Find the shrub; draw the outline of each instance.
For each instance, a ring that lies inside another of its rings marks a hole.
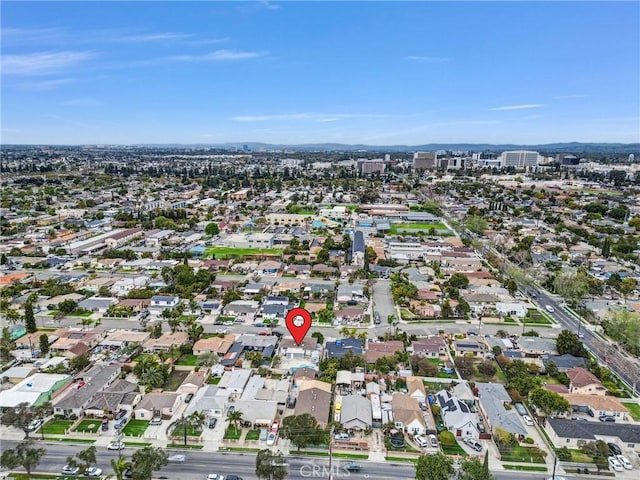
[[[556,450],[556,455],[559,461],[570,461],[571,459],[571,454],[570,450],[566,447],[563,447]]]
[[[444,431],[439,434],[439,439],[441,444],[446,445],[454,445],[455,443],[455,437],[453,433],[448,431]]]
[[[524,439],[524,443],[532,445],[533,443],[534,445],[534,439],[530,437],[528,437]]]

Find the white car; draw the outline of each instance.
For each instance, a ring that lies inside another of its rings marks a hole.
[[[416,444],[421,447],[424,448],[428,446],[428,444],[427,439],[420,435],[416,435],[413,439]]]
[[[552,313],[556,311],[555,310],[551,305],[546,305],[545,308],[548,312]]]
[[[166,459],[170,462],[182,463],[185,462],[186,458],[186,456],[181,454],[177,454],[175,455],[170,456]]]
[[[545,480],[567,480],[567,478],[562,476],[561,476],[556,475],[552,477],[549,477]]]
[[[622,471],[624,470],[622,465],[618,460],[617,458],[613,456],[609,456],[608,459],[609,466],[614,470],[617,471]]]
[[[629,459],[623,455],[616,455],[617,459],[624,468],[627,469],[631,470],[633,467]]]
[[[125,444],[122,442],[112,442],[108,444],[107,449],[110,450],[121,450],[125,448]]]
[[[524,414],[523,419],[526,425],[531,426],[535,425],[531,417],[527,415],[525,415]]]
[[[29,431],[34,431],[38,429],[42,424],[43,423],[42,420],[39,419],[31,421],[27,427],[28,432]]]
[[[97,467],[93,466],[94,467],[90,467],[85,470],[85,474],[86,476],[97,477],[101,475],[103,470]]]
[[[68,464],[63,467],[61,471],[62,475],[75,475],[79,473],[81,467],[69,465]]]

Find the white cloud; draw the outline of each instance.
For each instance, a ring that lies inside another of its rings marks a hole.
[[[168,57],[171,60],[177,61],[192,62],[224,61],[229,61],[249,59],[261,57],[266,54],[263,52],[241,51],[225,50],[217,50],[211,53],[196,55],[185,55]]]
[[[18,55],[2,55],[2,72],[6,75],[44,75],[61,71],[77,65],[91,59],[97,55],[93,52],[69,51],[62,51],[60,52],[42,52]]]
[[[449,57],[426,56],[416,56],[412,55],[410,56],[406,56],[405,59],[410,61],[426,63],[438,63],[449,62],[453,60],[453,58]]]
[[[529,109],[540,108],[544,106],[543,104],[523,104],[519,105],[513,105],[505,106],[490,108],[489,110],[495,111],[499,111],[520,110]]]
[[[267,1],[262,1],[261,4],[266,8],[270,10],[279,10],[282,8],[281,5],[273,4]]]

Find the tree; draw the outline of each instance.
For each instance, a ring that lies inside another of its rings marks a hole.
[[[529,394],[529,400],[547,415],[570,411],[570,404],[565,398],[558,394],[549,390],[541,388],[534,388]]]
[[[494,476],[488,471],[488,456],[487,458],[488,450],[485,453],[485,461],[484,463],[477,459],[471,459],[463,460],[461,464],[460,472],[458,476],[458,480],[493,480]]]
[[[243,418],[243,412],[239,410],[232,410],[234,411],[229,411],[227,415],[227,419],[231,425],[232,423],[233,425],[235,430],[238,430],[238,425],[242,422]]]
[[[463,274],[459,273],[455,273],[449,278],[448,283],[449,285],[455,288],[466,288],[469,284],[469,280],[467,276]]]
[[[27,302],[25,305],[25,312],[24,316],[25,320],[25,327],[28,333],[33,333],[37,331],[37,327],[33,310],[33,306],[31,302]]]
[[[479,235],[482,235],[487,228],[487,221],[483,217],[477,216],[468,216],[466,222],[466,228],[470,230],[470,231]]]
[[[83,369],[90,364],[90,357],[88,352],[85,352],[73,358],[69,361],[69,365],[71,369],[75,371],[79,371]]]
[[[467,378],[473,375],[475,371],[473,359],[468,357],[456,357],[454,360],[455,367],[463,378]]]
[[[68,314],[72,313],[77,309],[78,305],[76,301],[69,299],[63,301],[58,304],[58,309],[61,313]]]
[[[11,341],[11,337],[9,331],[9,327],[2,327],[2,335],[0,339],[0,358],[4,361],[8,361],[12,358],[11,351],[15,346],[15,343]]]
[[[24,431],[27,439],[29,438],[29,431],[28,427],[31,422],[38,419],[43,419],[52,412],[51,403],[47,402],[36,407],[24,402],[22,402],[12,408],[7,408],[1,418],[2,424],[9,425]]]
[[[562,330],[556,340],[556,349],[560,355],[569,354],[579,357],[587,357],[588,355],[584,346],[578,336],[569,330]]]
[[[267,449],[263,449],[258,452],[256,458],[256,476],[259,478],[263,478],[269,480],[283,480],[287,475],[287,470],[283,456],[280,453],[276,454]]]
[[[85,471],[92,465],[97,464],[96,451],[96,446],[91,446],[83,450],[82,450],[76,454],[77,458],[83,463],[81,471]]]
[[[39,348],[42,355],[47,355],[49,351],[49,338],[47,334],[44,333],[40,335],[39,340]]]
[[[484,375],[488,377],[491,377],[496,373],[497,369],[496,365],[492,361],[488,360],[483,360],[477,367],[478,371]]]
[[[181,430],[184,436],[184,445],[187,446],[188,433],[191,431],[201,431],[206,421],[206,416],[203,412],[195,411],[187,416],[182,418],[176,422],[174,433],[175,433]]]
[[[198,366],[210,367],[217,364],[219,361],[218,355],[214,352],[206,352],[198,356],[197,361]]]
[[[556,362],[552,360],[550,360],[547,364],[545,368],[546,369],[546,373],[551,377],[555,377],[558,375],[559,371]]]
[[[311,335],[312,338],[316,338],[319,345],[323,345],[324,343],[324,336],[321,332],[317,331],[315,333],[314,331]]]
[[[441,314],[442,318],[448,318],[453,317],[453,310],[448,299],[446,299],[441,308]]]
[[[605,258],[609,258],[611,254],[611,240],[610,236],[607,236],[603,241],[601,251],[602,256]]]
[[[33,469],[37,467],[41,459],[45,455],[46,450],[42,448],[32,448],[33,442],[30,440],[25,440],[16,445],[15,449],[9,449],[4,451],[0,459],[0,466],[10,469],[14,469],[19,466],[23,467],[26,471],[29,478]]]
[[[296,446],[299,451],[309,445],[317,445],[322,444],[325,438],[325,432],[322,430],[317,421],[311,414],[305,413],[304,414],[285,417],[282,422],[281,436],[290,440],[292,444]]]
[[[574,305],[580,301],[589,290],[589,283],[587,275],[583,270],[573,270],[563,269],[556,274],[553,284],[555,291],[566,299],[570,304]]]
[[[210,236],[218,235],[220,231],[219,226],[215,223],[210,223],[206,225],[205,229],[205,233]]]
[[[125,480],[124,475],[129,466],[129,463],[126,458],[119,458],[111,459],[110,463],[113,471],[117,480]]]
[[[168,463],[166,453],[160,448],[155,448],[148,446],[136,451],[132,456],[132,464],[131,468],[134,480],[151,480],[153,472],[159,470]]]
[[[424,455],[419,457],[416,464],[416,480],[449,480],[450,476],[454,473],[453,466],[453,460],[441,453],[430,455]]]
[[[631,353],[636,356],[640,354],[640,315],[635,312],[630,312],[625,308],[614,313],[603,325],[606,333],[613,339],[619,342]]]

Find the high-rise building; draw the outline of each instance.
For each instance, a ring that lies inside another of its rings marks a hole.
[[[506,151],[501,154],[501,163],[502,167],[528,168],[537,166],[539,162],[540,156],[538,152],[530,151]]]
[[[426,170],[438,168],[437,157],[437,152],[415,152],[413,159],[413,166],[415,170]]]
[[[364,175],[369,175],[375,173],[383,173],[386,166],[385,162],[381,159],[359,159],[357,163],[359,171]]]

